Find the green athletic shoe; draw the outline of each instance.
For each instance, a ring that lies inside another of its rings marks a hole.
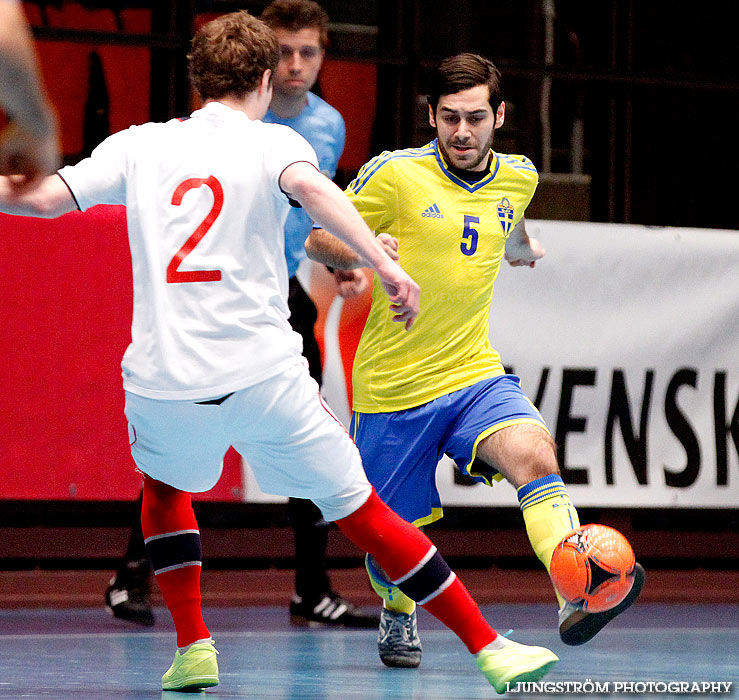
[[[548,649],[536,646],[526,646],[511,640],[505,640],[505,646],[500,649],[492,650],[484,649],[476,654],[476,660],[478,667],[498,693],[504,693],[515,689],[516,683],[528,681],[536,681],[544,677],[559,660],[557,656]]]
[[[219,682],[218,667],[216,656],[218,653],[211,641],[195,643],[182,655],[177,649],[172,665],[162,678],[162,689],[178,691],[196,691],[204,688],[216,686]]]

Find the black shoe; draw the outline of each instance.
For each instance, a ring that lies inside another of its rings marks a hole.
[[[311,627],[332,626],[354,628],[376,628],[379,624],[379,615],[369,613],[343,599],[340,595],[330,592],[312,605],[295,595],[289,606],[291,624]]]
[[[105,603],[108,610],[114,617],[145,626],[152,626],[156,623],[151,604],[149,583],[150,565],[147,559],[133,562],[127,562],[125,569],[120,570],[116,576],[112,578],[105,594]]]
[[[635,565],[635,576],[631,591],[621,603],[609,610],[598,613],[588,613],[577,608],[567,602],[560,611],[560,622],[559,629],[561,638],[564,643],[571,646],[578,646],[589,641],[608,623],[635,603],[643,587],[645,579],[645,571],[638,561]]]
[[[422,656],[422,646],[417,627],[417,616],[415,608],[411,615],[383,608],[381,614],[378,637],[378,650],[380,658],[386,666],[402,668],[415,668],[420,665]]]

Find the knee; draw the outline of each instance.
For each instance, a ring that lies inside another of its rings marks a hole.
[[[556,455],[556,446],[553,439],[549,433],[542,432],[538,439],[532,442],[529,462],[532,470],[537,474],[532,478],[538,478],[554,474],[559,475],[560,473]]]
[[[542,477],[560,473],[557,463],[555,443],[548,432],[536,426],[521,425],[512,426],[490,436],[480,444],[481,449],[477,451],[487,463],[492,465],[516,488]]]

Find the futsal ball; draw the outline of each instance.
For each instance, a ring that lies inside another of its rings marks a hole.
[[[550,573],[554,585],[564,599],[588,612],[602,612],[613,608],[625,599],[633,585],[635,573],[635,555],[626,537],[614,528],[599,524],[590,524],[578,528],[565,537],[556,547],[551,558]]]

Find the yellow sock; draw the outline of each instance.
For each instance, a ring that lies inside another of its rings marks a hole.
[[[534,551],[549,573],[552,554],[557,544],[570,532],[580,525],[578,514],[571,502],[561,477],[557,475],[548,475],[520,487],[517,492],[528,536]],[[565,601],[555,589],[560,608]]]
[[[367,555],[365,559],[365,564],[369,577],[370,583],[373,589],[383,600],[384,607],[392,611],[410,614],[415,610],[415,602],[409,598],[398,588],[388,581],[384,574],[373,560]]]

